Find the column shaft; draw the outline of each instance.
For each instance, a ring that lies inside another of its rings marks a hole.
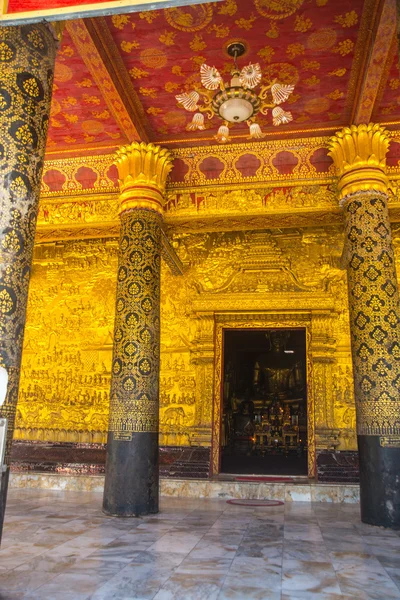
[[[104,510],[109,514],[126,516],[158,512],[158,421],[160,326],[160,286],[161,216],[154,211],[132,209],[121,214],[121,226],[115,323],[109,432]]]
[[[400,487],[396,492],[392,485],[398,476],[400,461],[400,448],[385,447],[385,443],[400,433],[400,393],[399,297],[386,195],[360,191],[353,199],[347,201],[345,208],[345,226],[348,257],[348,281],[351,334],[360,464],[362,520],[372,524],[400,527]]]
[[[160,341],[160,279],[162,204],[166,178],[171,166],[171,160],[168,152],[155,145],[135,142],[119,150],[117,157],[121,188],[121,225],[115,318],[109,428],[103,509],[105,513],[116,516],[129,517],[158,512],[159,483],[158,460]]]
[[[9,465],[18,396],[19,381],[28,292],[42,172],[46,142],[56,50],[56,42],[50,29],[44,24],[13,27],[0,27],[0,363],[8,372],[8,385],[6,401],[0,410],[0,418],[8,418],[7,440],[5,461]],[[8,471],[1,476],[0,493],[0,540],[1,536],[8,486]]]
[[[330,151],[340,175],[338,187],[345,218],[345,254],[347,261],[349,307],[360,468],[360,484],[361,518],[366,523],[387,527],[400,528],[400,360],[399,327],[400,320],[398,288],[387,203],[386,153],[390,142],[387,133],[381,125],[371,123],[345,128],[330,140]]]

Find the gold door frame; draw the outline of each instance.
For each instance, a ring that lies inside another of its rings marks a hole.
[[[312,381],[311,334],[311,314],[279,314],[272,314],[255,315],[247,314],[223,315],[216,315],[215,332],[215,353],[214,376],[213,411],[212,441],[211,450],[211,476],[216,475],[220,472],[221,448],[221,423],[222,411],[223,371],[224,330],[233,329],[304,329],[306,333],[306,369],[308,448],[308,477],[313,479],[316,475],[315,415],[315,404]]]

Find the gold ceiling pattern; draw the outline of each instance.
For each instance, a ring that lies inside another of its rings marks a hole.
[[[346,0],[290,0],[227,0],[221,2],[94,19],[78,20],[67,24],[58,56],[48,148],[50,154],[57,157],[107,152],[134,139],[163,143],[169,146],[208,145],[215,133],[207,128],[192,140],[185,133],[186,116],[177,105],[174,95],[189,91],[200,82],[198,69],[202,63],[221,65],[221,76],[229,75],[232,62],[225,49],[232,40],[242,40],[247,47],[239,66],[259,62],[266,81],[277,77],[281,83],[296,85],[287,107],[295,119],[282,131],[277,132],[266,116],[260,124],[267,137],[329,134],[359,117],[368,122],[373,116],[390,122],[395,129],[400,121],[400,110],[396,95],[400,81],[394,54],[394,3],[388,0],[382,12],[379,0],[356,0],[349,6]],[[245,143],[249,132],[244,125],[232,134],[233,142]]]

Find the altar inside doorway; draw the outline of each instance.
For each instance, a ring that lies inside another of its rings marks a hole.
[[[221,438],[222,452],[221,473],[271,475],[307,475],[307,396],[306,373],[306,329],[287,329],[283,329],[224,330],[223,387],[222,391],[223,413]]]

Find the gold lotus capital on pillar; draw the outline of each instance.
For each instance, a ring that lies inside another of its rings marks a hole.
[[[361,191],[374,191],[387,193],[388,180],[386,173],[386,155],[390,141],[387,132],[384,127],[378,124],[369,123],[369,124],[352,125],[337,132],[328,142],[329,154],[333,159],[339,178],[338,185],[340,201],[350,194]]]
[[[133,142],[131,144],[124,146],[117,150],[115,163],[118,169],[120,189],[120,212],[133,208],[146,208],[162,213],[163,209],[163,201],[167,177],[172,167],[173,160],[169,150],[151,143]]]

